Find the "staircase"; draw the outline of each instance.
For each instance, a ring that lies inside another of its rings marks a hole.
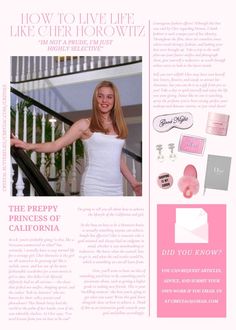
[[[82,73],[89,72],[93,74],[96,79],[98,70],[104,70],[108,68],[132,65],[140,62],[140,58],[122,57],[113,57],[106,57],[12,57],[12,75],[11,92],[12,96],[11,115],[11,128],[14,135],[26,142],[38,143],[52,141],[64,134],[69,127],[73,122],[58,112],[49,107],[43,102],[31,96],[37,94],[35,87],[41,80],[46,81],[51,78],[57,79],[68,78],[71,74],[80,81]],[[12,195],[16,196],[55,195],[79,195],[80,175],[83,170],[83,146],[81,141],[76,141],[72,145],[62,149],[61,152],[48,154],[27,153],[21,150],[12,149]],[[135,176],[140,173],[141,157],[130,151],[124,148],[123,152],[125,153],[130,168]],[[42,182],[46,185],[45,181],[49,184],[50,188],[39,189],[38,185],[33,182],[38,180]],[[128,185],[124,184],[124,195],[130,195]],[[38,168],[39,173],[34,168],[32,171],[33,164]],[[26,157],[30,159],[30,164],[26,161]],[[26,170],[29,165],[31,170]]]

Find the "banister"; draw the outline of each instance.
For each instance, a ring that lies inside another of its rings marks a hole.
[[[55,111],[46,106],[38,101],[24,94],[16,89],[12,87],[11,88],[11,92],[16,95],[28,102],[46,112],[59,120],[71,126],[73,123],[72,121],[61,115]]]
[[[11,147],[11,155],[24,173],[25,175],[33,186],[36,192],[39,196],[57,196],[57,195],[51,187],[44,176],[42,174],[37,167],[32,161],[28,155],[21,149],[15,147]]]
[[[131,64],[141,63],[143,61],[140,59],[137,60],[127,61],[128,62],[113,64],[114,63],[107,65],[99,67],[101,66],[99,66],[91,68],[87,68],[80,71],[81,70],[70,71],[65,73],[63,72],[53,74],[49,74],[46,76],[42,76],[34,78],[28,79],[21,79],[17,81],[11,81],[11,83],[16,84],[28,83],[30,82],[48,79],[58,77],[83,73],[97,70],[96,71],[112,68],[116,67],[127,66]]]
[[[140,163],[142,163],[142,157],[125,148],[121,149],[123,150],[123,152],[132,158],[136,161]]]

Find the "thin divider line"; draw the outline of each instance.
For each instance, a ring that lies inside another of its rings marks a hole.
[[[149,235],[149,257],[148,255],[149,263],[149,286],[148,290],[149,294],[149,318],[151,315],[150,311],[151,307],[150,286],[151,279],[151,275],[150,258],[151,247],[150,249],[150,226],[151,222],[150,215],[150,171],[151,167],[150,162],[150,117],[150,110],[151,112],[150,105],[150,99],[151,95],[150,82],[151,77],[150,74],[151,70],[150,65],[151,58],[150,54],[151,50],[150,29],[150,20],[148,20],[148,86],[149,90],[148,97],[149,95],[148,102],[148,109],[149,107],[148,116],[148,121],[149,137],[148,144],[149,142],[148,153],[149,166],[148,177],[148,219],[149,219],[148,223],[149,229],[148,227]]]

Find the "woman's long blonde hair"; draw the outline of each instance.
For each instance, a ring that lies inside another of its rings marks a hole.
[[[101,132],[106,134],[109,132],[103,127],[102,123],[100,113],[98,109],[98,105],[97,96],[99,92],[99,89],[103,87],[109,87],[113,90],[114,98],[114,105],[110,115],[111,117],[113,127],[116,133],[118,138],[124,139],[128,136],[128,131],[127,126],[125,122],[123,112],[121,107],[119,93],[117,87],[110,81],[101,81],[96,87],[93,94],[92,105],[92,113],[89,127],[92,133],[93,132]]]

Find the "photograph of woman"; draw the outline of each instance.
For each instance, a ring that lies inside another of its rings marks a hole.
[[[92,103],[92,112],[91,117],[81,119],[75,122],[66,133],[55,141],[43,143],[27,143],[15,138],[11,138],[11,145],[29,151],[35,151],[39,153],[49,153],[56,152],[80,138],[83,143],[84,149],[85,165],[81,180],[80,191],[81,196],[123,196],[123,181],[122,174],[128,182],[137,196],[142,196],[142,186],[132,174],[125,161],[122,155],[122,151],[128,132],[121,106],[119,94],[117,87],[110,81],[102,81],[96,87],[93,94]]]

